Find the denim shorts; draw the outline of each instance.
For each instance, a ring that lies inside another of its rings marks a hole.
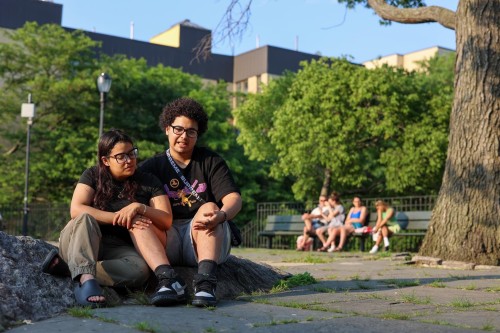
[[[317,228],[323,227],[326,225],[323,223],[318,219],[314,219],[313,221],[312,219],[312,226],[314,230],[319,229]]]
[[[192,220],[175,220],[170,228],[167,232],[167,244],[166,248],[167,256],[171,265],[176,266],[183,266],[196,267],[198,264],[198,258],[194,246],[191,232]],[[221,246],[221,251],[219,259],[217,260],[218,264],[224,263],[227,259],[230,253],[231,246],[230,241],[230,229],[227,223],[223,223],[222,225],[224,232],[224,237]]]

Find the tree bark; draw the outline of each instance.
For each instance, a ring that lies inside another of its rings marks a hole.
[[[385,0],[368,0],[369,5],[371,6],[380,17],[386,20],[410,24],[434,22],[438,22],[445,27],[454,30],[455,28],[455,24],[456,16],[454,12],[448,9],[438,6],[427,6],[409,9],[405,8],[403,9],[387,4]]]
[[[320,194],[321,195],[328,197],[329,193],[329,187],[331,179],[331,170],[327,168],[324,171],[324,178]]]
[[[420,255],[438,257],[449,260],[469,261],[481,264],[498,265],[500,256],[500,105],[500,2],[491,0],[460,0],[457,11],[456,30],[457,53],[454,102],[450,120],[450,133],[446,165],[441,188],[428,231],[420,251]]]

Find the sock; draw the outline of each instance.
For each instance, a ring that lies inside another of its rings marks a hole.
[[[388,237],[384,237],[383,239],[384,243],[384,246],[387,247],[389,246],[389,241]]]
[[[159,280],[161,276],[162,277],[164,278],[167,277],[174,277],[176,274],[171,265],[167,264],[163,264],[165,265],[160,265],[155,269],[154,273]]]
[[[212,275],[216,275],[217,270],[217,266],[218,266],[216,262],[212,260],[201,260],[198,264],[198,274],[205,274]]]

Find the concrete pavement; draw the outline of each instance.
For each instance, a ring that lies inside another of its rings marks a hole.
[[[314,253],[279,250],[255,249],[234,249],[233,253],[238,256],[266,263],[293,274],[304,275],[306,271],[318,281],[314,284],[296,287],[290,290],[254,295],[244,295],[235,300],[221,300],[217,308],[201,309],[186,305],[166,308],[138,305],[125,305],[88,311],[90,318],[77,318],[66,314],[40,322],[25,324],[7,331],[9,332],[70,332],[74,333],[99,331],[112,332],[235,332],[303,332],[307,330],[318,332],[446,332],[500,331],[500,268],[480,266],[473,269],[465,269],[466,265],[454,263],[444,264],[437,267],[424,267],[407,264],[403,256],[373,255],[362,253]]]

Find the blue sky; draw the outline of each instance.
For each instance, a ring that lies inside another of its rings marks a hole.
[[[253,49],[258,46],[270,45],[295,50],[297,46],[299,51],[310,53],[319,53],[325,56],[352,56],[356,63],[395,53],[403,54],[433,46],[439,46],[455,49],[455,32],[435,23],[409,25],[394,23],[390,26],[380,26],[376,15],[370,10],[359,6],[353,10],[347,10],[335,0],[253,0],[250,24],[241,40],[230,46],[227,41],[218,44],[212,49],[213,53],[229,55],[240,54]],[[63,6],[63,26],[128,38],[130,34],[130,24],[134,21],[134,39],[147,41],[153,36],[166,30],[175,24],[186,19],[213,31],[224,14],[228,1],[219,0],[53,0]],[[426,0],[427,5],[438,5],[455,10],[459,0]]]

